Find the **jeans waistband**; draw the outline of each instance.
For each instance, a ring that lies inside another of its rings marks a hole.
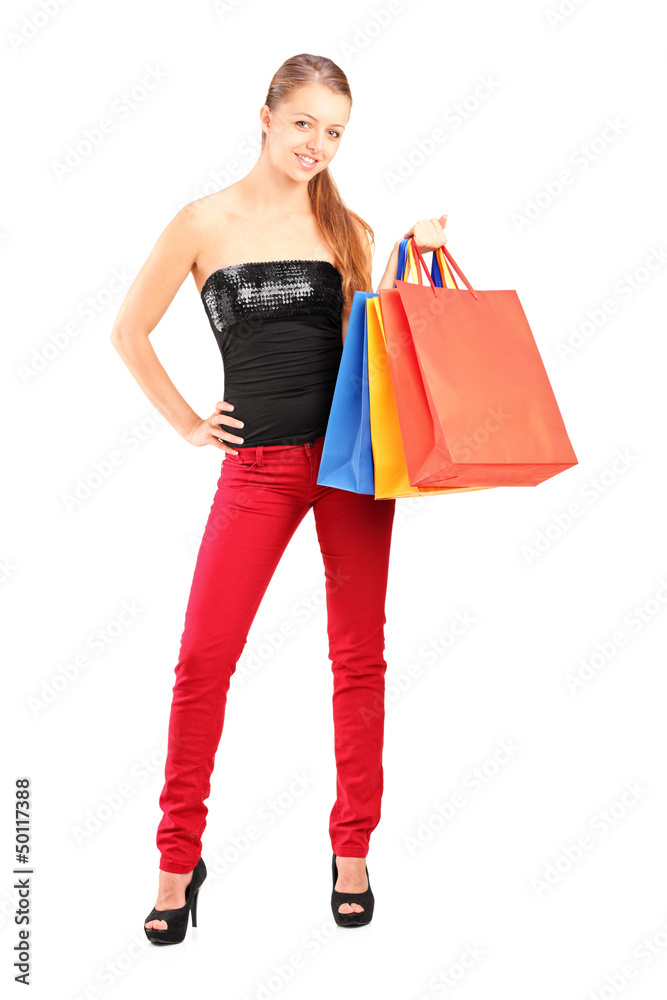
[[[245,462],[250,462],[261,467],[263,464],[263,457],[265,453],[283,455],[283,457],[288,457],[290,453],[295,455],[305,450],[309,454],[313,453],[316,449],[321,449],[324,441],[324,434],[318,438],[308,442],[294,445],[286,445],[282,444],[272,445],[261,445],[251,446],[244,448],[239,448],[239,454],[242,455]]]

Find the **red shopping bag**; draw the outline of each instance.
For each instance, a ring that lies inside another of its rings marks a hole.
[[[440,249],[466,288],[436,287],[413,238],[414,251],[430,282],[416,284],[396,279],[394,289],[379,289],[379,293],[389,361],[409,480],[412,485],[461,487],[534,486],[578,463],[537,346],[516,291],[510,290],[474,291],[445,246]]]

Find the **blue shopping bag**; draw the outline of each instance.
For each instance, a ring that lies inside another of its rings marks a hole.
[[[355,290],[323,445],[317,481],[319,485],[331,486],[357,493],[375,494],[371,438],[368,379],[368,360],[366,326],[366,301],[378,293]]]

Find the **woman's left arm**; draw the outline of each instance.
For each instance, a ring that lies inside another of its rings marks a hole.
[[[395,279],[397,274],[400,240],[397,240],[392,250],[384,273],[378,287],[377,291],[384,288],[393,288]]]
[[[429,220],[421,220],[414,224],[409,231],[405,233],[402,239],[414,236],[419,252],[424,253],[437,249],[445,244],[447,240],[444,230],[448,216],[444,215],[439,218],[433,218]],[[397,273],[399,249],[401,240],[397,240],[392,250],[385,271],[378,287],[378,291],[382,288],[393,288]]]
[[[439,219],[421,220],[414,224],[409,231],[404,234],[403,239],[414,236],[420,253],[425,253],[443,246],[448,241],[443,229],[449,216],[443,215]],[[376,291],[394,287],[394,282],[397,274],[399,251],[401,240],[397,240],[391,252],[385,271]],[[344,345],[350,313],[350,308],[342,311],[342,341]],[[372,272],[372,256],[369,244],[367,250],[369,268]]]

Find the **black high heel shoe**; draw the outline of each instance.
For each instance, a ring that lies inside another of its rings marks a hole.
[[[374,899],[366,866],[366,874],[368,881],[368,888],[362,893],[346,893],[337,891],[335,887],[338,875],[335,851],[332,858],[333,889],[331,900],[331,905],[334,918],[338,926],[354,927],[368,924],[372,919],[374,907]],[[356,903],[364,908],[362,912],[340,913],[338,907],[344,903]]]
[[[161,910],[154,908],[144,920],[144,929],[147,937],[153,944],[173,944],[182,942],[187,934],[190,909],[192,913],[192,926],[197,927],[197,901],[199,890],[207,875],[207,869],[201,856],[193,871],[192,878],[185,891],[186,902],[183,907],[173,909]],[[146,928],[145,924],[153,920],[165,920],[169,926],[165,929]]]

